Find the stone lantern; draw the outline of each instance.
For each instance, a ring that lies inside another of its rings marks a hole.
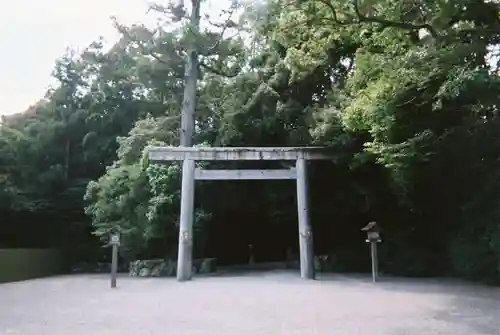
[[[368,223],[365,227],[360,230],[367,233],[366,243],[370,243],[371,254],[372,268],[372,282],[376,282],[378,278],[378,264],[377,247],[377,243],[380,243],[382,241],[380,237],[380,232],[377,222],[373,221]]]

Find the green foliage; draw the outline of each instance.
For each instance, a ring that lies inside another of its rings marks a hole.
[[[86,208],[86,214],[92,215],[95,228],[95,234],[102,237],[104,240],[108,239],[111,232],[118,231],[123,234],[124,246],[131,249],[141,247],[145,237],[149,232],[149,224],[146,218],[147,208],[144,204],[143,198],[146,196],[148,189],[148,181],[140,166],[136,164],[109,169],[106,175],[100,178],[98,182],[90,182],[84,199],[92,203],[92,204]]]
[[[357,271],[368,267],[360,257],[365,251],[359,231],[366,221],[377,220],[383,228],[382,265],[388,272],[413,275],[450,274],[493,280],[500,278],[500,223],[499,202],[500,122],[498,110],[500,78],[490,56],[500,41],[500,23],[496,1],[301,0],[271,0],[248,4],[231,3],[218,19],[200,14],[211,28],[196,30],[182,5],[152,6],[155,11],[165,14],[165,21],[153,30],[139,24],[129,27],[114,22],[123,37],[107,51],[98,40],[80,54],[67,54],[58,61],[53,73],[59,84],[48,92],[46,98],[22,114],[4,118],[0,130],[0,211],[15,220],[28,214],[68,223],[68,232],[81,223],[106,242],[110,231],[121,230],[128,256],[161,257],[175,253],[180,202],[180,165],[154,165],[147,161],[147,146],[156,144],[178,146],[184,86],[186,51],[195,49],[201,62],[197,88],[195,143],[211,146],[278,146],[325,145],[335,152],[332,162],[316,163],[311,168],[311,209],[317,253],[335,253],[340,268]],[[197,208],[195,227],[195,251],[202,257],[226,257],[228,262],[247,261],[240,245],[251,244],[276,254],[297,242],[294,204],[286,200],[294,196],[290,185],[270,184],[263,189],[254,183],[207,182],[196,184]],[[261,230],[272,231],[273,241],[267,241]],[[83,217],[82,207],[93,224]],[[217,168],[220,163],[203,163]],[[234,162],[233,168],[247,166]]]

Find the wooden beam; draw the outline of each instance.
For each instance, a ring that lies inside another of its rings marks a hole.
[[[208,170],[197,168],[195,171],[195,179],[198,180],[275,180],[296,179],[297,176],[295,168],[287,169],[278,169],[256,170]]]
[[[182,161],[185,159],[204,161],[224,161],[247,160],[296,160],[300,158],[307,160],[325,160],[333,158],[332,154],[328,152],[326,148],[318,147],[150,147],[148,153],[149,161],[157,163],[168,161]]]

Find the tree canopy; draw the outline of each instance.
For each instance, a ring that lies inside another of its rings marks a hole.
[[[16,232],[27,225],[47,238],[44,243],[97,244],[94,234],[104,239],[111,230],[121,230],[128,257],[172,255],[176,250],[180,192],[180,166],[175,163],[160,166],[148,163],[145,151],[149,144],[179,145],[187,57],[195,52],[198,66],[193,144],[213,146],[277,146],[324,145],[335,150],[334,160],[311,165],[311,210],[316,252],[333,254],[340,270],[357,271],[367,266],[363,239],[359,229],[372,219],[380,223],[384,240],[380,258],[385,272],[418,275],[451,275],[500,280],[500,79],[496,62],[500,35],[499,5],[496,1],[476,0],[334,0],[270,0],[248,3],[229,2],[219,18],[201,12],[201,28],[193,28],[184,4],[154,5],[152,9],[166,17],[154,30],[143,25],[127,26],[114,22],[122,37],[109,48],[98,39],[81,53],[69,53],[59,58],[52,73],[59,83],[24,113],[3,117],[0,127],[0,211],[7,219],[0,224],[1,244],[31,244]],[[224,262],[242,261],[248,244],[253,244],[259,259],[280,259],[286,248],[297,244],[294,186],[286,182],[222,182],[197,183],[195,254],[216,256]]]

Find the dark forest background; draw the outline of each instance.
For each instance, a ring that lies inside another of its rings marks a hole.
[[[495,2],[476,0],[374,0],[270,0],[245,4],[231,3],[220,17],[201,16],[207,27],[198,32],[190,29],[181,6],[155,6],[156,11],[166,12],[164,24],[153,30],[141,25],[127,27],[114,22],[123,37],[107,48],[99,39],[82,52],[67,53],[57,61],[53,74],[59,83],[24,113],[3,117],[0,132],[0,247],[64,247],[73,261],[102,259],[107,251],[101,247],[112,228],[122,231],[125,259],[173,257],[176,251],[180,185],[179,165],[150,165],[143,152],[151,144],[178,145],[186,49],[195,45],[200,55],[195,144],[214,146],[327,146],[336,153],[332,161],[310,163],[310,202],[316,254],[333,254],[339,271],[363,271],[369,268],[368,250],[360,230],[368,221],[376,220],[382,228],[381,266],[386,273],[402,275],[450,275],[489,280],[500,280],[500,78],[497,73],[496,52],[500,37],[499,7]],[[195,249],[196,257],[216,257],[221,264],[243,263],[248,260],[248,243],[254,246],[256,261],[283,260],[287,246],[297,249],[298,239],[294,183],[289,181],[249,182],[198,182]]]

